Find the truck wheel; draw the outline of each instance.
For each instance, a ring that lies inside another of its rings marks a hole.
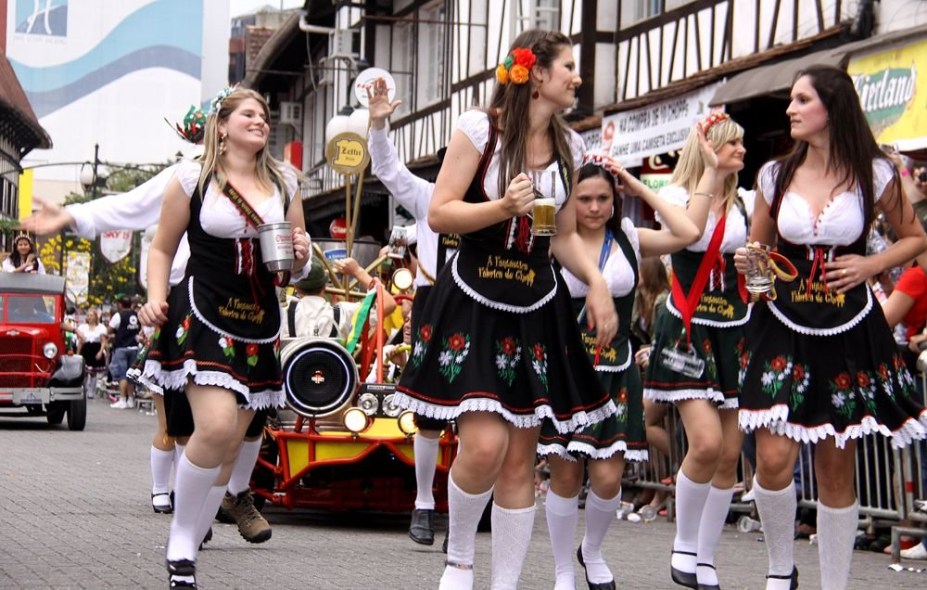
[[[66,409],[59,401],[48,405],[46,409],[46,414],[47,422],[51,425],[57,425],[61,424],[65,415]]]
[[[87,400],[83,396],[80,400],[71,400],[67,414],[69,431],[81,431],[85,428],[87,412]]]

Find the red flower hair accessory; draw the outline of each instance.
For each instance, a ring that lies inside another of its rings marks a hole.
[[[530,70],[536,64],[536,56],[530,48],[515,48],[509,54],[504,61],[497,66],[496,73],[496,79],[499,84],[504,85],[510,82],[517,85],[525,84],[529,79]]]
[[[708,115],[704,120],[699,123],[699,126],[703,134],[707,135],[710,129],[715,125],[723,121],[730,120],[730,116],[726,113],[720,111],[716,111]]]

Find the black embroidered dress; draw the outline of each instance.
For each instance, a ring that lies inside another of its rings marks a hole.
[[[459,253],[442,269],[422,311],[419,327],[413,338],[413,350],[398,387],[398,405],[430,418],[450,420],[465,412],[486,411],[499,413],[503,418],[519,427],[539,426],[544,418],[550,418],[559,431],[570,431],[582,425],[598,422],[616,411],[614,405],[600,383],[585,350],[570,303],[570,299],[549,258],[549,238],[530,235],[530,220],[527,216],[499,223],[461,237]],[[478,171],[465,197],[466,202],[482,202],[489,198],[484,187],[494,186],[495,178],[483,183],[496,151],[496,137],[485,114],[473,110],[460,118],[461,127],[470,122],[488,138]],[[556,200],[559,206],[566,200],[567,178],[557,177]],[[574,161],[582,157],[581,140],[574,136]]]
[[[594,362],[598,355],[598,363],[594,365],[602,384],[611,395],[617,409],[615,414],[596,424],[568,433],[558,433],[550,422],[545,422],[539,437],[538,453],[542,455],[555,454],[567,460],[574,460],[578,456],[590,459],[606,459],[621,451],[627,461],[643,461],[649,459],[644,422],[642,381],[638,367],[633,361],[630,341],[631,315],[638,278],[638,242],[636,229],[630,219],[622,219],[621,230],[614,238],[619,247],[610,252],[602,273],[609,285],[618,315],[618,332],[610,343],[597,352],[595,342],[595,330],[590,331],[581,317],[579,324],[589,359]],[[575,319],[582,315],[587,287],[564,268],[561,272],[570,290]]]
[[[163,390],[166,404],[171,407],[171,396],[185,396],[185,387],[189,380],[201,385],[214,385],[234,391],[241,406],[256,409],[284,406],[279,355],[280,310],[272,277],[263,264],[256,232],[249,228],[241,231],[239,237],[217,237],[204,230],[203,223],[207,216],[219,216],[211,202],[227,209],[228,196],[218,194],[213,202],[206,200],[207,210],[197,188],[193,188],[190,204],[190,219],[187,231],[191,253],[184,280],[170,291],[168,321],[153,336],[141,380],[150,387]],[[168,411],[169,432],[183,433],[192,426],[184,410],[176,412]],[[274,206],[269,213],[261,213],[266,222],[283,221],[282,207]],[[187,187],[191,176],[199,176],[197,165],[195,172],[186,171]],[[219,191],[213,183],[206,194]],[[178,403],[177,408],[186,408],[186,403]],[[172,415],[177,413],[175,423],[171,423]]]
[[[671,294],[666,303],[668,313],[660,314],[653,331],[654,339],[647,374],[644,380],[644,396],[655,401],[671,403],[689,399],[708,399],[723,409],[736,409],[738,405],[738,377],[740,353],[744,345],[744,327],[750,316],[750,309],[744,302],[738,290],[738,275],[733,263],[733,252],[746,242],[746,219],[738,206],[731,206],[726,215],[724,231],[720,247],[721,258],[711,265],[708,278],[692,319],[690,336],[691,352],[703,365],[700,376],[690,376],[667,367],[663,351],[685,349],[687,345],[682,315]],[[712,212],[709,216],[705,231],[699,242],[672,255],[673,281],[678,281],[684,293],[688,295],[712,237],[721,220]],[[688,199],[687,190],[678,186],[667,186],[662,189],[660,195],[684,207]]]
[[[813,443],[833,435],[839,448],[845,445],[846,440],[877,432],[890,438],[895,448],[927,435],[927,412],[914,400],[915,384],[899,353],[881,308],[866,283],[840,295],[826,285],[823,263],[843,254],[865,255],[865,238],[862,226],[861,198],[855,191],[837,195],[815,220],[807,203],[798,195],[787,191],[772,210],[777,221],[778,250],[798,268],[798,278],[790,283],[776,279],[776,301],[758,302],[748,326],[742,361],[743,385],[739,423],[746,432],[762,427],[801,442]],[[759,182],[766,200],[772,204],[778,164],[768,164],[760,171]],[[877,197],[892,178],[890,165],[878,159],[873,163]]]

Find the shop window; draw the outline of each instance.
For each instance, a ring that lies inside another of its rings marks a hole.
[[[413,23],[399,23],[392,30],[392,53],[390,57],[391,65],[390,70],[397,82],[397,98],[403,101],[392,118],[397,119],[412,112],[411,92],[414,87],[413,64],[413,42],[415,34]]]
[[[443,99],[446,94],[448,60],[445,54],[447,46],[446,11],[444,2],[440,1],[422,8],[419,13],[419,28],[417,102],[416,107],[420,109]]]
[[[555,0],[513,0],[511,13],[514,17],[514,35],[528,29],[536,28],[561,31],[561,1]]]
[[[633,0],[621,3],[621,23],[622,27],[628,27],[662,14],[664,7],[664,0]]]

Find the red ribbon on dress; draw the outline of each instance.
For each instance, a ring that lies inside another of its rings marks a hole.
[[[697,271],[688,295],[684,293],[677,276],[672,280],[672,301],[674,305],[681,314],[686,332],[687,344],[691,344],[691,322],[700,298],[703,293],[710,274],[720,256],[720,249],[724,234],[726,222],[726,213],[719,221],[715,228],[707,249]]]
[[[827,280],[825,267],[824,266],[826,262],[825,249],[816,245],[813,249],[813,260],[811,269],[808,278],[808,288],[810,291],[810,286],[814,279],[815,273],[820,269],[821,279],[825,294],[829,294],[829,290]]]

